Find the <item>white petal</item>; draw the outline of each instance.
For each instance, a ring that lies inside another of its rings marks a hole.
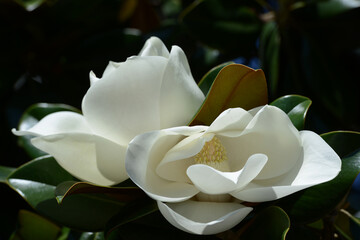
[[[179,47],[173,45],[163,77],[163,81],[161,87],[160,105],[161,123],[161,128],[167,128],[177,126],[187,125],[199,109],[205,98],[202,92],[194,80],[192,76],[188,62],[184,53]]]
[[[92,85],[96,82],[100,80],[95,74],[93,71],[90,71],[89,77],[90,79],[90,85]]]
[[[109,140],[104,138],[97,137],[93,140],[95,141],[96,156],[97,162],[97,166],[100,172],[107,178],[114,182],[119,183],[129,178],[125,169],[125,156],[127,147],[117,144]]]
[[[156,169],[156,173],[161,177],[168,180],[172,181],[181,182],[191,182],[186,174],[187,168],[191,165],[195,163],[192,157],[199,153],[203,147],[205,143],[205,139],[200,137],[204,134],[202,133],[197,133],[185,138],[168,151]]]
[[[209,166],[200,164],[193,165],[188,168],[187,173],[189,177],[195,186],[202,192],[209,194],[222,194],[229,193],[236,190],[241,189],[254,179],[259,173],[267,162],[267,156],[262,154],[255,154],[250,157],[247,162],[243,169],[235,172],[222,172],[215,169]]]
[[[117,69],[122,63],[118,63],[111,61],[109,61],[109,62],[103,73],[102,78],[102,79],[109,75]]]
[[[17,131],[13,130],[14,134],[19,136],[26,135],[43,136],[57,134],[74,132],[75,133],[92,133],[87,124],[87,123],[82,115],[74,112],[66,111],[62,111],[60,112],[56,112],[48,115],[43,118],[36,124],[27,129],[22,128]]]
[[[180,229],[189,233],[209,235],[210,234],[216,234],[230,229],[240,223],[252,210],[252,208],[243,206],[243,205],[236,203],[201,202],[191,201],[190,200],[180,203],[166,203],[158,202],[159,209],[162,214],[171,224]]]
[[[246,128],[238,137],[231,137],[219,136],[219,138],[226,150],[229,161],[230,168],[236,170],[241,169],[245,164],[247,159],[252,155],[257,153],[261,153],[268,156],[268,162],[260,173],[256,178],[258,180],[271,178],[279,176],[291,170],[301,156],[302,148],[298,130],[293,125],[287,115],[281,110],[275,107],[269,106],[265,106],[255,115]]]
[[[208,132],[213,132],[220,135],[232,137],[235,134],[239,135],[240,132],[244,130],[253,117],[252,115],[245,110],[241,108],[232,108],[224,111],[216,118],[210,126],[208,130]]]
[[[117,183],[105,177],[99,170],[97,166],[97,161],[103,161],[103,159],[96,159],[96,151],[94,138],[98,137],[92,135],[79,133],[60,134],[40,137],[32,138],[32,144],[38,148],[52,155],[56,159],[60,166],[61,166],[71,174],[80,179],[100,185],[111,185]]]
[[[104,136],[113,141],[126,145],[132,138],[138,134],[160,128],[159,100],[160,94],[160,86],[164,69],[167,61],[162,57],[135,57],[123,63],[115,70],[110,74],[90,87],[83,100],[82,107],[84,116],[92,130],[98,135]]]
[[[301,131],[300,134],[303,146],[303,157],[293,169],[283,177],[272,180],[268,180],[258,181],[251,185],[248,185],[244,190],[232,195],[240,199],[246,201],[258,202],[274,200],[291,194],[297,191],[322,183],[329,181],[337,176],[341,169],[341,160],[335,152],[320,136],[313,132],[309,131]]]
[[[126,170],[132,181],[145,191],[150,197],[160,201],[173,202],[183,201],[192,197],[198,193],[198,190],[191,184],[183,182],[177,182],[169,181],[160,177],[156,172],[156,168],[167,152],[178,142],[184,137],[178,134],[173,133],[163,130],[161,131],[156,131],[150,132],[136,136],[130,143],[126,155]]]
[[[142,50],[140,51],[139,56],[162,56],[168,58],[169,56],[169,52],[166,47],[160,39],[156,37],[152,37],[146,41]]]

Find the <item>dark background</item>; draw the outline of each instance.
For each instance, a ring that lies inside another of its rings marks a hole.
[[[0,0],[0,133],[1,139],[0,150],[2,154],[0,165],[16,167],[30,160],[23,150],[18,146],[16,137],[12,135],[10,129],[16,127],[20,117],[27,107],[37,102],[64,103],[80,108],[82,98],[89,86],[89,72],[93,70],[100,77],[109,60],[118,62],[126,60],[129,56],[138,54],[144,43],[150,36],[159,36],[169,48],[173,45],[179,45],[187,55],[195,80],[199,81],[204,74],[213,67],[224,62],[233,61],[264,70],[268,82],[269,94],[269,102],[285,94],[301,94],[314,100],[307,119],[306,128],[321,133],[337,130],[347,130],[360,131],[360,96],[358,87],[360,79],[360,2],[356,0],[314,0],[310,1],[282,0],[260,1],[250,0],[235,1],[207,0],[203,1],[179,0],[40,0]],[[0,236],[8,236],[15,227],[18,208],[29,208],[17,194],[2,183],[0,189],[0,219],[1,225]]]

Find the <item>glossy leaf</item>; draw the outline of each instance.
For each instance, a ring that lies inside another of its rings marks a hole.
[[[360,148],[360,132],[348,131],[334,131],[332,132],[326,133],[321,135],[325,140],[337,153],[340,157],[343,157],[355,151]]]
[[[111,239],[115,239],[118,234],[118,232],[122,226],[130,222],[132,222],[140,218],[148,215],[157,211],[158,209],[157,205],[155,201],[151,199],[143,199],[145,200],[135,202],[131,202],[124,207],[122,212],[120,212],[109,221],[105,229],[106,237]]]
[[[105,240],[104,233],[102,232],[85,232],[80,236],[79,240]]]
[[[14,234],[10,240],[20,239],[33,240],[57,240],[61,232],[61,228],[52,222],[34,213],[30,212],[26,210],[20,210],[19,212],[18,219],[19,227],[15,234]]]
[[[315,186],[294,194],[277,202],[278,205],[284,208],[292,219],[293,220],[301,222],[308,222],[317,220],[332,212],[347,195],[355,179],[360,171],[360,150],[358,149],[357,151],[342,158],[342,164],[341,171],[336,178],[328,182]],[[344,152],[343,148],[347,148],[350,144],[344,140],[341,145],[332,146],[336,152]],[[328,134],[323,135],[325,140],[330,139]],[[353,139],[353,136],[348,135],[347,140]],[[346,149],[350,153],[357,149]],[[341,132],[331,134],[342,134]]]
[[[309,98],[298,95],[288,95],[281,97],[272,102],[271,105],[275,106],[283,110],[287,114],[294,125],[298,130],[302,130],[304,127],[306,115],[310,106],[312,102]]]
[[[230,64],[221,70],[214,81],[206,98],[203,104],[191,123],[190,125],[210,125],[220,113],[229,108],[240,107],[248,110],[261,105],[265,105],[267,102],[267,89],[265,77],[262,70],[255,70],[240,64]]]
[[[8,167],[2,166],[0,166],[0,183],[5,183],[7,178],[15,169],[15,168]]]
[[[46,0],[15,0],[15,2],[16,2],[23,7],[28,11],[32,11],[34,10],[43,4]]]
[[[63,182],[56,187],[55,194],[57,199],[60,204],[63,200],[71,195],[77,194],[98,193],[105,194],[112,197],[120,202],[127,202],[134,201],[140,199],[146,198],[147,196],[142,190],[137,187],[109,187],[99,186],[92,184],[84,182],[66,181],[68,182]]]
[[[213,68],[205,74],[203,78],[200,80],[199,85],[198,83],[200,89],[201,89],[205,96],[207,95],[213,83],[221,69],[222,69],[226,66],[233,63],[234,62],[228,62],[219,65]]]
[[[124,203],[110,197],[105,194],[96,193],[76,194],[69,196],[60,204],[56,201],[55,194],[56,186],[63,182],[76,180],[72,176],[59,166],[55,160],[49,156],[42,156],[20,167],[8,177],[8,184],[16,191],[35,209],[41,214],[56,222],[69,227],[85,231],[98,231],[104,229],[106,222],[124,207]]]
[[[55,112],[62,111],[68,111],[79,112],[81,111],[69,105],[61,104],[38,103],[31,106],[24,112],[21,118],[18,126],[19,130],[27,129],[33,126],[40,120],[47,115]],[[33,136],[20,136],[19,139],[19,143],[25,150],[31,159],[39,157],[48,154],[36,148],[31,144],[30,140]]]
[[[252,220],[251,220],[247,226],[244,227],[245,231],[241,232],[240,239],[253,239],[280,240],[284,240],[290,227],[290,220],[285,211],[278,207],[274,206],[266,208],[262,211]]]

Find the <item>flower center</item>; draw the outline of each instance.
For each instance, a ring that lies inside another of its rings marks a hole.
[[[199,164],[205,164],[215,168],[221,171],[229,171],[229,167],[227,162],[228,158],[227,157],[225,148],[221,143],[219,139],[215,136],[214,136],[211,141],[205,143],[205,144],[201,150],[194,158],[196,163]]]

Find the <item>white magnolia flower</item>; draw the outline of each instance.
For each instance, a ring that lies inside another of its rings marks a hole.
[[[38,148],[54,156],[61,166],[79,179],[102,185],[110,185],[121,182],[128,178],[125,168],[125,154],[129,141],[137,135],[148,131],[178,126],[187,125],[203,102],[204,96],[194,81],[185,55],[181,48],[173,46],[170,53],[160,39],[152,37],[145,44],[139,55],[128,58],[125,62],[118,63],[110,62],[101,78],[97,78],[93,72],[90,73],[90,81],[91,85],[82,101],[82,115],[72,112],[59,112],[48,115],[34,126],[28,129],[12,130],[17,135],[36,135],[32,140],[32,144]]]
[[[169,222],[178,228],[188,232],[199,234],[215,234],[231,228],[236,225],[246,217],[252,209],[241,204],[241,202],[259,202],[275,200],[306,188],[331,180],[339,173],[341,166],[341,161],[339,157],[328,144],[316,133],[309,131],[298,131],[284,112],[278,108],[271,106],[265,106],[248,111],[239,108],[229,109],[223,112],[210,126],[178,127],[149,132],[135,137],[129,145],[126,160],[126,168],[131,179],[151,197],[157,201],[160,211]]]

